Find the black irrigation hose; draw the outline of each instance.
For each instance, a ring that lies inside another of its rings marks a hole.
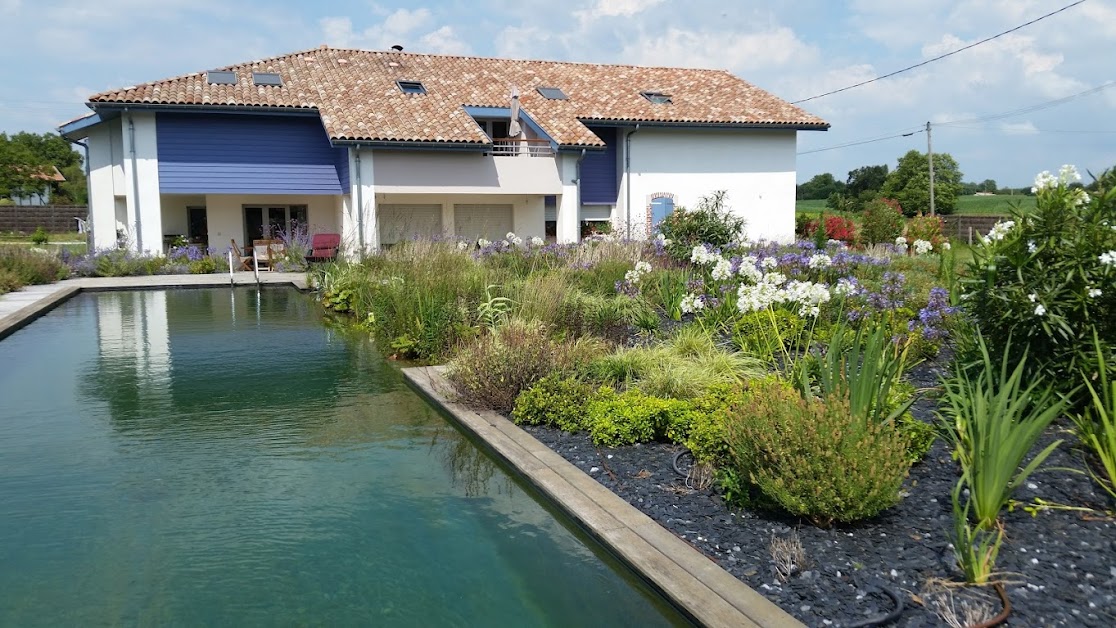
[[[897,621],[901,615],[904,609],[904,604],[898,593],[889,587],[878,583],[873,585],[893,601],[895,607],[890,611],[884,615],[871,618],[855,623],[845,625],[844,628],[870,628],[885,625]]]
[[[688,449],[684,449],[675,454],[672,459],[672,466],[675,472],[680,476],[684,478],[689,477],[689,473],[681,470],[679,466],[679,462],[682,457],[688,455],[692,458],[692,453]]]

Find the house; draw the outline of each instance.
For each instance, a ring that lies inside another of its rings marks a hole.
[[[43,187],[37,191],[20,194],[15,194],[11,195],[11,199],[15,205],[24,206],[46,206],[51,204],[51,193],[53,185],[67,181],[61,173],[55,166],[51,165],[49,169],[45,168],[41,171],[30,175],[34,179],[43,181]]]
[[[731,208],[746,218],[750,237],[793,238],[796,132],[829,128],[820,119],[724,71],[516,60],[343,49],[324,47],[109,91],[89,97],[91,113],[58,128],[68,140],[85,140],[89,151],[91,220],[96,248],[115,247],[119,234],[137,251],[160,251],[164,242],[179,235],[220,248],[301,223],[316,232],[340,232],[347,250],[368,250],[419,235],[498,239],[511,230],[524,237],[551,235],[561,242],[577,242],[582,221],[610,221],[615,228],[636,237],[648,235],[654,222],[679,205],[691,206],[713,190],[727,190]]]

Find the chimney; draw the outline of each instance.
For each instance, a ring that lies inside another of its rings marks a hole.
[[[404,46],[400,45],[397,44],[392,46],[391,47],[392,50],[398,52],[402,52],[404,48],[402,47]]]

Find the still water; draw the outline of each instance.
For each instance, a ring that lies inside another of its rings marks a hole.
[[[285,288],[82,293],[0,343],[0,626],[84,625],[659,626],[683,623],[668,606],[570,531],[404,384],[398,372],[360,335],[329,327],[310,298]]]

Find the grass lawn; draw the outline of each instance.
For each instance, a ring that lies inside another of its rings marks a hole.
[[[1035,206],[1035,196],[1015,195],[973,196],[959,196],[956,214],[976,215],[987,214],[1009,214],[1011,208],[1017,204],[1025,213],[1033,210]],[[796,213],[816,216],[826,209],[826,200],[798,200],[796,204]]]

